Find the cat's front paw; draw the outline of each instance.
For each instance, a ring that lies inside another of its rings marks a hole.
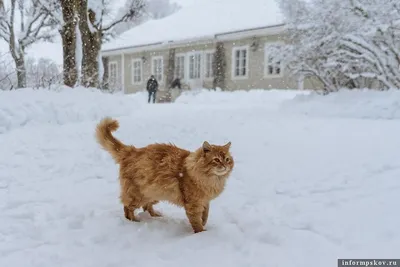
[[[134,213],[135,212],[126,207],[124,207],[124,215],[126,219],[130,221],[139,222],[139,220],[135,217]]]
[[[204,228],[197,228],[199,229],[194,229],[194,233],[198,233],[206,231],[208,231]]]

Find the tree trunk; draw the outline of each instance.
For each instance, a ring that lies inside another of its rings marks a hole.
[[[76,34],[75,30],[76,26],[75,13],[75,0],[62,0],[62,11],[64,23],[62,30],[60,32],[62,38],[63,52],[63,78],[65,86],[73,87],[76,85],[77,79],[77,68],[75,59],[76,47]]]
[[[100,48],[101,50],[101,35],[99,30],[94,28],[93,24],[94,24],[96,18],[96,14],[91,10],[87,10],[87,0],[80,0],[79,15],[80,18],[79,23],[79,28],[81,33],[82,39],[82,52],[83,56],[82,61],[82,84],[86,87],[92,87],[99,88],[99,61],[98,63]],[[89,25],[90,22],[93,25]]]
[[[22,52],[19,56],[19,58],[15,60],[16,65],[17,83],[17,88],[25,88],[26,86],[26,73],[25,62],[23,53]]]
[[[8,43],[9,45],[9,50],[14,61],[15,65],[15,69],[17,76],[17,89],[26,87],[26,71],[24,57],[25,51],[25,47],[21,45],[21,43],[18,39],[15,32],[15,27],[14,22],[12,19],[12,23],[9,27],[10,34]],[[12,2],[12,9],[11,7],[12,16],[14,16],[15,12],[15,3],[17,2]]]
[[[214,56],[213,72],[214,74],[213,87],[215,90],[218,86],[222,90],[226,90],[225,86],[226,66],[226,60],[224,44],[222,42],[218,42],[216,46],[216,53],[215,51]]]
[[[109,71],[108,67],[109,59],[108,57],[102,57],[103,68],[104,70],[102,82],[102,88],[108,90],[109,88]]]

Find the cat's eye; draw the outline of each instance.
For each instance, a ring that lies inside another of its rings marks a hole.
[[[221,163],[220,159],[216,158],[214,158],[214,161],[218,163]]]
[[[225,160],[228,164],[230,161],[230,159],[228,157],[226,158],[225,159]]]

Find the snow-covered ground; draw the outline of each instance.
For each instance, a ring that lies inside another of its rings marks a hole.
[[[400,215],[398,211],[400,188],[399,92],[344,92],[325,97],[304,93],[298,97],[293,91],[215,92],[182,95],[175,104],[148,105],[144,93],[132,96],[110,95],[81,90],[54,92],[21,90],[13,92],[0,92],[0,266],[25,267],[83,267],[134,266],[149,267],[204,266],[337,267],[337,258],[395,258],[399,256],[400,238]],[[215,143],[232,142],[232,151],[236,161],[236,166],[224,193],[212,203],[206,232],[193,235],[183,210],[164,203],[155,207],[164,214],[164,218],[151,218],[145,213],[141,213],[142,223],[125,221],[119,199],[118,168],[107,153],[100,149],[94,138],[94,128],[99,119],[107,114],[119,119],[121,127],[115,134],[126,143],[142,146],[155,142],[171,142],[189,149],[195,149],[205,140]]]

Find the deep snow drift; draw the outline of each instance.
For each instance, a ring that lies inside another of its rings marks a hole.
[[[327,97],[308,95],[297,96],[289,91],[220,92],[185,94],[174,104],[147,105],[145,93],[132,96],[112,95],[84,91],[40,92],[20,91],[0,93],[0,251],[1,266],[28,267],[149,266],[233,266],[304,267],[337,266],[337,258],[396,258],[400,244],[400,217],[398,210],[400,188],[399,137],[400,127],[398,113],[400,97],[399,92],[343,92]],[[94,140],[94,128],[99,119],[108,114],[120,120],[120,129],[114,134],[126,143],[141,146],[154,142],[172,142],[181,147],[195,149],[205,140],[214,143],[232,142],[232,152],[236,162],[236,167],[224,193],[212,203],[206,232],[194,235],[183,210],[164,203],[155,207],[164,214],[164,218],[151,218],[145,213],[139,214],[143,221],[138,223],[125,221],[119,199],[118,168],[107,153],[101,150]]]
[[[121,94],[112,95],[93,90],[78,88],[73,90],[61,87],[51,91],[47,90],[40,90],[28,89],[13,91],[0,91],[0,134],[25,125],[46,124],[63,124],[88,121],[99,120],[105,116],[122,116],[137,110],[140,106],[145,104],[146,93],[138,93],[128,97]]]

